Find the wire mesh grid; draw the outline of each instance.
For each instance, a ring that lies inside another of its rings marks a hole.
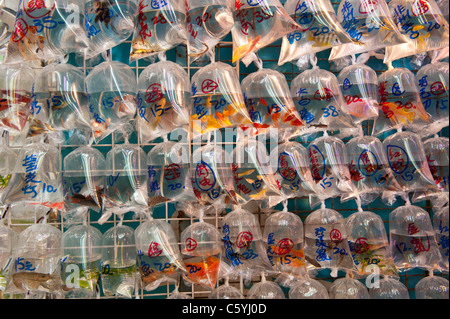
[[[265,68],[275,69],[284,75],[289,85],[292,80],[302,72],[295,64],[287,63],[281,67],[277,65],[279,52],[281,45],[281,39],[257,52]],[[153,218],[161,218],[169,222],[179,239],[180,233],[197,219],[177,209],[173,203],[166,203],[154,209]],[[232,65],[241,79],[258,69],[252,64],[246,67],[241,63],[233,65],[231,60],[232,52],[231,33],[215,47],[215,60]],[[146,59],[129,62],[129,56],[132,39],[131,38],[108,51],[111,59],[129,64],[134,71],[137,79],[143,70],[156,60]],[[173,61],[181,65],[187,72],[190,79],[198,69],[209,63],[208,59],[191,62],[184,45],[179,46],[167,52],[167,60]],[[300,216],[303,222],[308,215],[313,211],[309,204],[309,197],[288,199],[288,210]],[[417,282],[426,276],[427,272],[423,270],[416,269],[400,274],[400,280],[408,289],[411,298],[414,298],[414,288]],[[377,213],[383,220],[389,234],[389,213],[403,203],[397,203],[393,206],[387,206],[380,200],[376,200],[363,209]],[[136,298],[163,299],[168,297],[174,289],[174,285],[166,283],[152,291],[147,291],[141,288],[136,293]],[[207,299],[211,291],[196,284],[186,285],[184,281],[180,280],[179,290],[181,294],[187,294],[196,299]],[[120,222],[116,214],[103,224],[99,224],[100,213],[91,211],[87,218],[88,224],[97,228],[103,233]],[[357,210],[356,203],[352,202],[341,203],[339,199],[326,199],[326,206],[339,212],[345,218]],[[69,62],[78,67],[87,75],[95,66],[102,62],[101,56],[88,60],[71,54]],[[122,142],[116,142],[117,134],[113,132],[110,136],[98,143],[92,145],[105,155],[110,150]],[[151,142],[141,142],[139,135],[139,128],[136,123],[136,130],[130,138],[130,143],[135,144],[142,148],[146,153],[163,140],[157,139]],[[317,64],[320,68],[332,71],[336,76],[338,71],[333,69],[333,65],[328,59],[330,49],[317,53]],[[220,232],[223,218],[229,209],[220,211],[215,210],[213,214],[204,216],[204,221],[213,224]],[[252,283],[245,283],[242,279],[229,281],[230,285],[239,289],[243,295],[247,296],[248,291],[252,284],[260,281],[260,276],[252,277]],[[143,218],[130,213],[125,214],[122,223],[135,229],[143,222]],[[48,222],[56,226],[63,232],[67,231],[69,226],[59,214],[51,213]],[[33,221],[19,222],[9,219],[7,223],[11,227],[20,230],[29,225],[39,222],[40,217],[36,213]],[[378,75],[387,70],[387,66],[372,56],[367,63]],[[257,215],[262,229],[268,215],[260,211],[257,205],[250,205],[248,209]],[[84,145],[59,145],[58,147],[62,155],[62,159],[73,150]],[[334,279],[327,272],[318,277],[325,286],[329,288]],[[404,67],[415,71],[406,58],[393,62],[394,67]],[[432,215],[432,207],[429,201],[416,203]],[[370,135],[373,123],[367,122],[363,127],[364,135]],[[192,140],[188,142],[189,157],[196,146]],[[105,296],[100,288],[100,298],[119,298],[116,296]],[[438,134],[448,137],[448,127]],[[297,137],[296,141],[305,145],[309,142]],[[340,1],[331,1],[336,10],[339,5]],[[448,274],[435,274],[444,277],[448,279]],[[20,148],[20,145],[9,145],[13,148]],[[273,210],[282,210],[278,204]],[[283,289],[287,297],[289,289]],[[225,141],[234,145],[236,141]],[[339,272],[339,277],[346,275]],[[281,0],[282,5],[286,0]]]

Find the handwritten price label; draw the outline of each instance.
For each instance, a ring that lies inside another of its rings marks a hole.
[[[249,246],[253,240],[253,237],[251,233],[252,232],[244,231],[240,233],[239,233],[236,240],[236,244],[238,248],[243,248]]]

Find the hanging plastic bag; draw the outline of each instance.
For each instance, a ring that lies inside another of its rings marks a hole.
[[[306,274],[305,256],[303,248],[304,244],[303,223],[299,216],[287,211],[287,203],[285,203],[283,211],[271,213],[265,222],[263,236],[268,258],[276,272],[282,274],[276,281],[282,286],[289,286],[294,279]]]
[[[227,164],[227,152],[218,144],[208,142],[207,144],[197,149],[192,153],[191,180],[193,191],[199,204],[205,205],[210,204],[219,207],[235,202],[233,184],[233,172]]]
[[[415,83],[415,78],[412,72],[404,68],[392,68],[382,73],[378,78],[378,89],[379,105],[381,109],[379,116],[375,121],[373,127],[372,135],[378,135],[394,129],[404,127],[418,132],[423,130],[424,125],[431,123],[430,115],[425,110],[421,101],[418,89]]]
[[[290,16],[299,26],[294,31],[283,37],[280,55],[278,65],[282,65],[287,62],[299,59],[308,54],[312,54],[326,50],[346,43],[350,43],[353,41],[349,34],[345,31],[339,23],[333,7],[329,0],[309,1],[311,0],[287,0],[283,7]]]
[[[128,39],[132,34],[136,25],[136,17],[138,13],[138,0],[88,0],[85,5],[85,28],[89,42],[89,47],[86,53],[86,58],[91,58],[102,52],[106,51]]]
[[[180,293],[178,290],[178,286],[176,286],[174,290],[172,292],[166,299],[194,299],[189,295],[184,293]]]
[[[438,246],[443,260],[443,267],[447,272],[449,268],[449,208],[450,207],[446,206],[437,211],[434,215],[432,221]]]
[[[185,70],[179,65],[170,61],[162,61],[150,65],[143,70],[138,79],[138,90],[136,98],[138,111],[138,120],[139,124],[141,141],[146,142],[167,134],[178,128],[187,126],[189,123],[189,112],[191,108],[191,93],[189,83],[189,78]]]
[[[170,224],[163,220],[155,219],[151,218],[140,225],[135,231],[135,240],[138,257],[138,263],[140,276],[143,289],[150,291],[155,290],[162,282],[177,282],[179,276],[188,271],[185,265],[173,230]]]
[[[234,5],[232,0],[227,0],[223,1],[217,0],[187,0],[186,28],[188,33],[188,45],[187,43],[188,54],[191,58],[191,61],[196,60],[204,54],[214,55],[214,48],[232,29],[234,22]]]
[[[5,196],[8,192],[8,191],[12,186],[10,182],[17,160],[17,156],[16,152],[5,144],[5,140],[2,136],[0,139],[0,205],[4,203],[6,199]]]
[[[224,246],[224,251],[223,255],[226,261],[230,263],[234,273],[241,275],[246,280],[251,280],[252,276],[266,271],[270,271],[272,267],[266,253],[259,223],[255,216],[251,213],[245,210],[239,208],[227,214],[222,221],[222,238]]]
[[[221,62],[213,62],[197,71],[193,76],[191,80],[192,103],[191,120],[191,125],[194,132],[203,134],[209,132],[222,128],[235,126],[245,124],[252,124],[246,108],[237,72],[232,66]]]
[[[425,111],[429,114],[431,123],[426,128],[422,127],[422,130],[418,131],[424,136],[431,135],[438,132],[443,128],[449,126],[449,63],[440,62],[427,64],[418,70],[416,74],[416,82]]]
[[[285,295],[280,286],[273,282],[267,280],[263,274],[261,277],[261,282],[253,284],[249,291],[248,290],[247,299],[286,299]]]
[[[11,187],[5,197],[5,203],[11,203],[21,202],[26,204],[43,206],[60,210],[64,207],[61,162],[61,152],[54,146],[39,142],[33,142],[25,144],[27,145],[20,149],[15,167],[10,179]]]
[[[44,219],[44,223],[32,225],[19,234],[14,251],[14,266],[12,280],[16,288],[28,291],[40,291],[52,293],[62,289],[62,284],[60,275],[61,269],[60,259],[63,255],[62,244],[62,232],[54,226],[47,224]]]
[[[268,202],[267,206],[271,207],[281,200],[280,194],[281,185],[277,184],[269,156],[266,150],[266,146],[261,142],[251,138],[247,139],[238,137],[238,141],[232,153],[232,158],[233,162],[231,165],[233,176],[233,182],[235,195],[235,199],[238,204],[244,204],[252,200],[264,200]]]
[[[18,135],[27,129],[26,126],[30,112],[31,94],[35,75],[35,71],[26,63],[20,64],[0,64],[0,127],[14,135]]]
[[[5,291],[10,281],[11,277],[11,272],[14,264],[13,259],[13,251],[15,248],[17,241],[17,234],[9,227],[4,224],[5,221],[4,216],[0,221],[0,294]]]
[[[393,20],[398,26],[400,32],[401,32],[406,43],[387,47],[384,62],[388,63],[411,55],[445,48],[449,46],[449,24],[444,18],[438,6],[434,0],[394,0],[389,3],[389,7]]]
[[[214,226],[203,221],[202,215],[199,222],[194,223],[189,226],[181,233],[180,240],[182,244],[181,253],[188,272],[183,274],[183,278],[189,283],[195,283],[210,289],[215,289],[218,282],[219,268],[221,257],[221,236],[219,232]]]
[[[147,185],[148,177],[146,162],[146,154],[139,146],[127,143],[115,146],[107,153],[106,160],[106,177],[103,201],[103,214],[99,222],[103,223],[110,217],[112,213],[120,215],[130,211],[148,208],[148,198]]]
[[[388,277],[399,277],[394,262],[390,248],[385,228],[384,223],[380,216],[374,213],[367,211],[363,211],[360,207],[358,211],[352,214],[346,219],[346,228],[348,236],[348,242],[353,261],[356,266],[358,276],[367,276],[373,273],[373,269],[377,267],[378,274]]]
[[[291,83],[291,95],[301,119],[309,127],[302,132],[333,131],[339,131],[344,134],[344,132],[352,129],[356,129],[356,125],[347,111],[343,108],[346,103],[339,87],[339,83],[335,75],[327,70],[319,69],[315,64],[312,69],[306,70],[293,79]]]
[[[341,200],[344,201],[354,196],[358,200],[360,200],[362,205],[366,205],[372,202],[379,197],[391,204],[395,201],[395,193],[403,190],[395,178],[394,173],[389,164],[384,147],[380,140],[372,136],[362,136],[354,138],[347,142],[346,147],[349,164],[349,169],[355,192],[343,195]]]
[[[304,223],[305,239],[305,248],[304,248],[308,271],[316,269],[325,268],[331,269],[331,277],[337,277],[338,270],[344,270],[351,271],[356,269],[351,256],[348,241],[348,237],[343,216],[334,210],[325,208],[324,206],[320,209],[315,211],[308,215]]]
[[[187,33],[185,28],[186,18],[186,1],[162,0],[139,0],[139,5],[136,23],[136,27],[133,34],[130,57],[131,61],[150,56],[160,52],[164,52],[186,42],[187,38]]]
[[[431,275],[426,277],[422,279],[416,284],[415,289],[415,295],[416,299],[433,299],[431,300],[441,299],[448,300],[449,296],[449,281],[445,278]]]
[[[180,202],[193,201],[195,198],[193,188],[191,184],[189,173],[189,164],[186,159],[179,156],[182,146],[172,141],[166,141],[157,145],[148,152],[147,156],[148,178],[148,197],[149,207],[153,207],[168,202]]]
[[[53,0],[45,0],[41,1],[31,0],[21,0],[18,5],[15,22],[7,49],[7,54],[5,60],[6,63],[13,63],[20,62],[25,60],[50,59],[71,53],[82,52],[88,47],[88,39],[85,32],[84,25],[84,18],[85,2],[80,0],[59,1]]]
[[[329,299],[328,291],[324,285],[317,280],[309,278],[310,277],[306,277],[300,279],[293,285],[289,291],[289,299]]]
[[[83,225],[73,225],[63,234],[62,241],[64,252],[61,270],[61,279],[63,282],[63,289],[66,294],[66,298],[75,298],[81,294],[93,297],[98,290],[98,286],[102,270],[101,261],[102,263],[102,233],[96,228],[87,224],[86,215]]]
[[[352,184],[348,158],[344,143],[339,139],[333,136],[328,136],[327,134],[316,139],[308,145],[307,149],[309,157],[312,176],[315,183],[315,193],[310,196],[311,207],[314,207],[319,203],[313,199],[317,198],[320,201],[345,194],[354,192],[354,185]]]
[[[102,139],[120,127],[126,124],[135,117],[137,106],[135,95],[137,85],[135,73],[131,67],[123,63],[115,61],[109,60],[98,65],[90,71],[85,80],[87,96],[89,105],[90,125],[94,133],[94,138],[97,143]]]
[[[136,265],[137,257],[134,232],[133,228],[123,225],[121,220],[118,225],[111,228],[104,233],[102,239],[102,272],[101,279],[103,292],[105,296],[111,296],[115,295],[121,297],[132,298],[135,290],[136,282]]]
[[[260,49],[274,42],[289,33],[299,25],[290,17],[278,0],[235,0],[234,24],[231,30],[233,42],[233,54],[232,63],[240,60],[247,66],[254,60],[256,60],[256,52]]]
[[[347,276],[344,278],[340,278],[335,280],[332,285],[330,289],[330,299],[371,299],[368,291],[364,284],[357,280],[353,278]]]
[[[378,286],[379,287],[375,286],[369,289],[370,299],[410,299],[409,297],[408,288],[397,279],[385,277],[378,281]]]
[[[263,128],[274,127],[280,129],[300,129],[304,126],[294,105],[285,76],[281,73],[277,71],[269,69],[263,69],[262,64],[259,70],[249,75],[243,79],[241,85],[247,110],[255,128]]]
[[[89,114],[86,95],[84,87],[84,75],[78,68],[66,63],[60,63],[58,64],[51,64],[43,68],[35,77],[33,87],[31,99],[30,135],[36,135],[43,132],[48,132],[70,130],[84,127],[89,128]]]
[[[208,299],[218,299],[216,300],[223,299],[245,299],[240,290],[235,287],[229,285],[229,284],[228,280],[226,280],[224,285],[220,286],[212,291],[208,297]]]
[[[341,90],[345,100],[345,105],[343,108],[352,115],[353,120],[358,123],[378,117],[379,113],[378,96],[377,91],[378,81],[376,72],[371,68],[363,63],[361,58],[353,62],[353,64],[348,66],[341,70],[337,77],[340,85]]]
[[[402,188],[403,192],[412,192],[420,194],[424,192],[433,192],[438,190],[432,174],[428,165],[426,155],[424,151],[422,142],[417,134],[410,132],[397,132],[384,140],[383,143],[388,159],[389,164],[394,174],[397,181]]]
[[[105,185],[106,163],[104,155],[98,150],[89,146],[84,146],[76,149],[64,157],[63,165],[64,206],[66,212],[83,209],[86,207],[98,212],[102,209],[102,201]]]
[[[338,59],[344,56],[354,54],[388,48],[405,42],[390,13],[388,6],[384,0],[343,0],[340,3],[337,13],[338,21],[353,40],[353,43],[344,44],[333,48],[330,54],[330,60]]]
[[[405,206],[399,207],[392,211],[389,216],[390,230],[390,245],[395,264],[400,271],[404,271],[416,267],[430,270],[439,269],[442,262],[442,258],[438,248],[435,235],[429,214],[424,209],[408,204]]]
[[[17,13],[18,6],[16,0],[7,0],[1,2],[0,7],[0,49],[3,50],[7,45],[10,40],[12,32],[14,29],[15,22],[15,18]]]
[[[314,194],[315,186],[310,167],[308,153],[305,147],[299,143],[294,141],[292,142],[288,141],[278,146],[278,168],[275,174],[275,178],[281,187],[280,191],[283,197],[287,198],[307,196]]]

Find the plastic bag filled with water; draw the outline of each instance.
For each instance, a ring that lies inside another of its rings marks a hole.
[[[146,154],[139,146],[126,143],[114,146],[106,155],[106,176],[103,203],[103,215],[102,220],[106,220],[110,213],[120,214],[126,211],[141,209],[146,209],[148,206],[148,194],[147,190],[148,172],[146,162]]]
[[[305,241],[305,248],[304,248],[308,271],[324,268],[331,269],[331,277],[337,277],[338,270],[344,270],[351,271],[356,269],[352,259],[348,241],[348,236],[344,219],[342,215],[335,210],[324,208],[324,207],[309,214],[304,223]]]
[[[315,193],[309,197],[312,199],[316,198],[321,201],[330,198],[353,192],[355,188],[352,182],[349,167],[350,163],[347,156],[345,145],[342,140],[332,136],[325,135],[314,140],[309,144],[307,148],[310,164],[311,172],[315,185]],[[313,208],[317,203],[312,202],[311,204]]]
[[[9,227],[5,225],[5,218],[0,221],[0,292],[4,292],[7,288],[11,278],[11,272],[14,266],[13,255],[12,253],[15,248],[17,241],[17,236],[16,232]]]
[[[93,297],[98,290],[98,286],[102,270],[102,233],[96,228],[86,224],[80,225],[73,225],[64,233],[62,238],[63,252],[61,271],[61,279],[63,282],[63,288],[67,298],[75,297],[80,294],[87,295]]]
[[[354,193],[345,194],[341,197],[343,201],[353,197],[361,199],[361,205],[366,205],[372,202],[379,197],[385,200],[389,203],[395,202],[395,193],[403,190],[395,177],[392,169],[389,165],[385,149],[380,140],[372,136],[361,136],[353,138],[346,143],[346,147],[349,164],[349,168],[351,179],[355,189]]]
[[[304,125],[294,105],[285,76],[281,73],[277,71],[269,69],[261,69],[250,74],[242,80],[241,85],[248,113],[255,129],[273,127],[280,129],[302,129]]]
[[[378,78],[378,92],[379,104],[381,111],[378,118],[375,119],[373,128],[372,135],[378,135],[394,129],[404,127],[418,132],[422,131],[424,126],[431,123],[430,115],[426,112],[422,103],[413,73],[407,69],[403,68],[393,68],[382,73]]]
[[[249,290],[247,295],[247,299],[286,299],[285,295],[280,286],[275,283],[271,281],[267,281],[263,274],[261,281],[252,285],[252,286]]]
[[[368,66],[362,63],[358,63],[357,62],[348,66],[341,70],[337,77],[339,82],[342,93],[344,97],[345,103],[344,109],[346,109],[356,123],[360,123],[366,120],[374,119],[379,116],[378,96],[377,91],[378,81],[376,72]]]
[[[138,79],[137,106],[138,120],[140,127],[140,136],[142,141],[146,142],[167,134],[180,127],[186,127],[189,123],[189,113],[191,109],[191,94],[189,77],[185,70],[179,65],[170,61],[159,61],[161,62],[151,64],[143,70]]]
[[[238,126],[239,125],[252,123],[246,108],[237,72],[233,67],[222,62],[214,62],[198,70],[192,77],[191,81],[192,103],[192,109],[190,113],[193,132],[202,134],[222,128]]]
[[[135,60],[146,57],[169,50],[179,45],[187,43],[186,22],[186,1],[170,0],[138,0],[138,12],[131,47],[130,60]]]
[[[223,256],[225,261],[229,262],[233,269],[233,273],[241,275],[246,280],[250,280],[252,276],[266,271],[270,271],[272,267],[264,247],[264,242],[259,223],[255,215],[245,210],[238,208],[225,216],[222,222],[222,239],[224,247]]]
[[[45,223],[32,225],[19,234],[14,252],[14,265],[12,279],[15,287],[22,290],[31,291],[54,292],[62,289],[61,275],[61,265],[60,261],[63,255],[62,244],[62,232],[55,226]]]
[[[184,263],[188,272],[183,274],[183,279],[189,283],[195,283],[210,289],[215,289],[218,282],[219,271],[222,249],[221,236],[216,227],[201,220],[188,226],[181,234],[180,240],[182,247],[181,251]]]
[[[89,46],[86,52],[86,57],[91,58],[127,40],[132,35],[137,23],[136,19],[138,14],[138,0],[87,0],[85,4],[85,28]]]
[[[358,300],[365,299],[371,299],[368,291],[364,284],[357,280],[349,277],[344,278],[340,278],[335,280],[332,285],[330,289],[330,299],[354,299]]]
[[[293,79],[291,83],[291,95],[294,101],[295,106],[303,122],[308,126],[307,132],[326,131],[339,131],[342,133],[349,129],[355,129],[356,125],[345,108],[345,101],[339,86],[339,82],[334,74],[326,70],[315,67],[303,72]]]
[[[449,266],[449,207],[447,206],[440,209],[434,213],[432,221],[433,227],[435,234],[438,246],[443,260],[444,269],[448,272]]]
[[[449,296],[449,281],[445,278],[431,275],[422,279],[416,284],[415,289],[415,293],[416,299],[441,299],[448,300]]]
[[[294,30],[297,24],[289,15],[278,0],[235,0],[234,24],[232,28],[233,50],[233,54],[232,63],[241,60],[247,67],[256,57],[255,53],[260,49],[272,43]]]
[[[162,282],[177,282],[181,274],[188,271],[185,265],[179,248],[177,239],[171,225],[165,221],[151,218],[139,226],[135,231],[135,240],[138,257],[138,265],[142,286],[145,290],[150,291],[155,290]]]
[[[17,155],[15,151],[6,145],[5,142],[6,142],[4,138],[0,138],[0,205],[3,204],[6,199],[5,196],[8,192],[8,191],[12,186],[10,182],[16,163],[17,159]]]
[[[278,145],[278,158],[277,169],[275,173],[275,178],[281,187],[280,191],[283,197],[290,198],[308,196],[314,194],[315,190],[315,183],[312,176],[307,149],[300,143],[293,141],[289,141]]]
[[[340,3],[337,13],[338,20],[345,31],[349,34],[354,43],[347,43],[340,46],[333,47],[330,56],[331,61],[348,55],[361,53],[370,51],[374,51],[395,45],[401,44],[405,42],[389,11],[388,6],[384,0],[343,0]]]
[[[276,281],[282,286],[289,286],[293,280],[306,274],[306,268],[304,251],[303,247],[304,243],[303,223],[298,215],[288,212],[286,207],[284,211],[271,213],[265,222],[263,237],[268,257],[276,273],[282,274]]]
[[[252,139],[238,141],[232,153],[232,158],[233,162],[231,166],[233,176],[233,180],[235,199],[238,204],[244,204],[252,200],[267,200],[270,207],[279,202],[281,185],[278,185],[273,172],[274,169],[271,164],[271,160],[264,144],[258,140]]]
[[[390,246],[396,267],[401,271],[405,271],[415,267],[430,270],[437,269],[441,269],[442,259],[436,240],[436,235],[432,225],[429,213],[420,207],[411,205],[405,205],[397,208],[389,214],[390,232]]]
[[[70,64],[64,63],[50,64],[37,73],[34,81],[31,99],[30,135],[35,135],[46,132],[65,131],[81,128],[89,128],[89,115],[87,99],[84,86],[84,76],[81,70]]]
[[[283,37],[278,65],[283,65],[284,63],[299,59],[305,55],[320,52],[346,43],[350,43],[353,41],[349,34],[343,29],[337,18],[334,8],[329,0],[321,0],[317,1],[305,0],[287,0],[284,6],[285,10],[298,25],[298,27],[293,27],[294,31]]]
[[[226,152],[220,144],[208,143],[196,149],[192,154],[192,162],[190,177],[194,194],[199,204],[207,205],[210,204],[216,207],[235,203],[233,179],[233,173],[231,167],[227,164],[228,157]]]
[[[426,192],[434,192],[438,190],[429,167],[424,149],[423,144],[418,135],[413,132],[398,132],[390,136],[383,141],[383,145],[388,159],[389,165],[394,173],[395,178],[401,187],[403,192],[412,192],[419,194]]]
[[[449,126],[449,63],[441,62],[427,64],[419,69],[416,74],[416,83],[424,109],[429,114],[431,123],[420,132],[424,135],[431,134],[439,132],[443,128]]]
[[[434,0],[394,0],[389,3],[389,8],[392,17],[402,35],[406,43],[387,47],[384,60],[385,63],[416,54],[445,48],[449,46],[449,25],[443,16],[441,11]]]
[[[7,53],[5,59],[5,63],[13,63],[26,60],[49,59],[76,52],[80,53],[85,51],[88,47],[88,38],[84,27],[85,9],[85,2],[80,0],[69,0],[65,1],[47,0],[20,0],[18,4],[15,22],[7,48]]]
[[[135,241],[134,229],[120,223],[105,232],[102,237],[102,276],[101,274],[102,289],[105,296],[115,296],[128,298],[132,298],[135,290],[136,282],[136,269],[137,255]]]
[[[408,288],[402,283],[397,279],[392,278],[388,277],[384,277],[379,280],[379,285],[369,288],[369,294],[371,299],[410,299],[409,297]]]
[[[289,299],[329,299],[328,291],[324,285],[317,280],[307,277],[305,277],[300,279],[294,283],[289,291]]]
[[[187,0],[187,4],[186,27],[188,35],[188,41],[187,46],[188,54],[191,58],[191,61],[196,60],[205,54],[214,55],[215,46],[230,32],[234,24],[234,1],[230,0]]]
[[[99,150],[89,146],[83,146],[74,150],[66,156],[63,161],[63,175],[64,197],[64,207],[66,212],[79,210],[87,207],[95,211],[99,212],[102,207],[106,176],[106,161],[104,156]]]
[[[15,166],[14,170],[11,176],[11,187],[5,197],[5,203],[11,203],[20,202],[30,205],[39,205],[60,210],[64,207],[63,198],[62,172],[61,165],[61,154],[57,147],[49,144],[38,142],[32,142],[20,149]]]
[[[380,216],[372,212],[361,210],[350,215],[346,220],[347,238],[354,263],[357,269],[356,275],[361,276],[368,276],[374,272],[374,268],[378,267],[378,274],[390,277],[398,277],[398,273],[392,256],[384,223]]]
[[[137,106],[135,94],[137,85],[135,73],[131,67],[121,62],[109,60],[98,65],[90,71],[85,80],[90,120],[90,126],[94,133],[94,138],[97,143],[108,135],[135,118]]]
[[[193,188],[190,177],[190,168],[187,154],[185,159],[180,154],[183,150],[181,145],[172,141],[167,141],[157,145],[148,152],[147,156],[148,178],[148,195],[149,207],[155,206],[169,202],[189,202],[195,200]]]
[[[27,128],[28,118],[30,114],[30,107],[33,82],[35,78],[35,71],[26,63],[20,64],[0,64],[0,128],[9,132],[13,135],[18,135],[28,129]]]
[[[13,33],[18,6],[17,0],[5,0],[0,3],[0,49],[5,49],[10,40],[11,34]]]
[[[230,286],[227,281],[224,285],[220,286],[212,291],[208,297],[208,299],[245,299],[245,298],[240,291],[240,290],[233,286]]]

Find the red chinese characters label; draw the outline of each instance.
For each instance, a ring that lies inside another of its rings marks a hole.
[[[283,238],[285,239],[281,239],[277,244],[275,251],[277,255],[285,255],[289,253],[292,249],[294,247],[294,243],[291,239],[287,238]]]
[[[431,85],[430,90],[433,95],[440,95],[446,92],[447,90],[445,86],[444,86],[442,82],[437,81]]]
[[[164,179],[170,181],[170,180],[174,180],[180,177],[181,175],[181,169],[179,165],[177,164],[170,164],[165,168],[164,175]]]
[[[207,94],[212,92],[218,88],[218,84],[214,81],[210,79],[207,79],[202,82],[201,87],[203,93]]]
[[[163,95],[162,91],[162,87],[160,84],[156,83],[152,84],[147,88],[145,95],[145,101],[148,103],[153,103],[158,101],[162,99]]]
[[[161,255],[163,251],[160,244],[155,242],[151,242],[149,246],[148,255],[150,257],[157,257]]]
[[[430,10],[429,5],[427,1],[423,0],[417,0],[412,4],[411,8],[412,14],[417,17],[418,16],[423,15]]]
[[[35,19],[39,19],[47,15],[54,9],[55,5],[55,1],[53,0],[27,0],[29,1],[24,0],[23,3],[23,9],[27,15],[31,18]]]
[[[26,22],[21,18],[20,18],[16,20],[14,27],[14,31],[11,35],[11,40],[14,42],[18,42],[23,39],[26,35],[28,31],[28,26]]]
[[[280,175],[286,180],[289,181],[293,181],[297,176],[297,172],[295,168],[290,166],[290,162],[292,162],[292,160],[289,154],[284,152],[280,154],[278,163],[278,167]]]
[[[248,246],[252,243],[253,237],[250,231],[244,231],[240,233],[239,233],[236,240],[236,246],[239,248],[243,248]]]
[[[354,247],[355,253],[360,254],[367,252],[369,250],[369,246],[366,238],[361,237],[361,238],[356,239]]]
[[[317,90],[314,95],[314,99],[318,100],[322,100],[331,101],[331,100],[334,96],[334,93],[328,88],[323,88],[318,90]]]
[[[197,247],[197,243],[194,239],[190,238],[187,238],[185,242],[185,247],[187,251],[192,251],[196,249]]]
[[[378,1],[376,0],[363,0],[360,5],[359,8],[359,13],[363,14],[367,14],[372,12],[375,11],[378,6]]]
[[[340,231],[337,229],[332,229],[330,233],[330,237],[331,241],[335,243],[339,243],[343,241],[342,235]]]

